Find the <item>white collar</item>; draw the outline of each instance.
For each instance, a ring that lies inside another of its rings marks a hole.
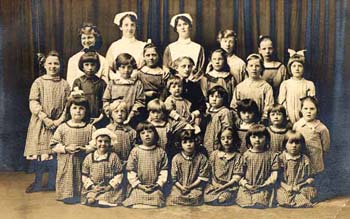
[[[150,146],[138,145],[138,147],[144,150],[152,150],[156,148],[157,146],[156,145]]]
[[[185,158],[183,159],[189,160],[193,160],[193,159],[195,155],[195,151],[191,156],[186,155],[182,150],[181,155]]]
[[[191,43],[191,41],[192,43],[191,38],[183,39],[179,38],[176,42],[181,44],[185,44],[186,45]]]
[[[287,152],[285,150],[284,153],[287,161],[290,160],[296,160],[300,158],[302,156],[300,154],[295,156],[293,156]]]
[[[123,42],[128,43],[133,43],[137,41],[135,37],[129,38],[127,38],[123,36],[120,40]]]
[[[94,152],[94,159],[95,161],[99,161],[107,159],[108,155],[108,152],[105,152],[107,153],[100,155],[102,154],[99,154],[97,150]]]
[[[207,73],[207,74],[215,78],[225,78],[229,76],[230,74],[230,72],[219,72],[215,70],[213,70]]]
[[[219,151],[218,153],[218,157],[222,159],[223,158],[225,158],[227,160],[231,160],[235,155],[235,153],[227,153],[223,151]]]

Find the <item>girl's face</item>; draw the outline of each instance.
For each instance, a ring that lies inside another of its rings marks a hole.
[[[126,109],[122,108],[123,107],[118,107],[118,108],[113,111],[112,110],[112,114],[111,116],[114,122],[118,124],[123,124],[123,123],[126,119],[127,117],[127,113]]]
[[[95,46],[96,40],[96,39],[93,33],[87,34],[83,34],[85,33],[81,34],[81,44],[83,47],[84,48],[89,48]]]
[[[294,140],[292,141],[288,140],[286,144],[286,149],[289,154],[293,156],[295,156],[300,154],[301,145],[299,141]]]
[[[195,147],[195,143],[194,139],[185,139],[181,141],[182,149],[186,154],[190,155],[194,153]]]
[[[185,58],[186,59],[182,59],[176,68],[177,73],[181,76],[180,77],[184,78],[188,78],[190,75],[192,71],[193,67],[193,65],[189,60]]]
[[[109,148],[111,144],[111,140],[109,136],[103,135],[101,136],[99,136],[96,138],[97,150],[99,154],[104,154],[108,151],[108,147]]]
[[[190,37],[190,29],[191,29],[189,24],[181,19],[179,19],[176,26],[176,30],[179,35],[179,38],[185,38],[185,39]]]
[[[82,66],[83,68],[84,73],[88,76],[91,76],[95,74],[96,72],[96,63],[94,62],[84,62]]]
[[[220,41],[220,47],[225,50],[228,54],[232,54],[235,44],[235,42],[234,37],[228,37],[226,38],[222,38]]]
[[[298,62],[293,62],[290,67],[291,71],[292,74],[294,78],[301,79],[303,75],[304,69],[304,68],[303,64],[302,64]]]
[[[182,93],[183,88],[181,84],[179,83],[174,83],[170,85],[169,89],[169,93],[175,97],[180,97]]]
[[[125,17],[122,22],[120,29],[122,32],[123,37],[129,38],[133,38],[135,36],[136,28],[136,23],[131,20],[130,17]]]
[[[262,69],[262,67],[260,63],[259,59],[252,59],[250,60],[249,60],[247,64],[246,69],[248,73],[248,76],[253,79],[257,79],[260,78]]]
[[[248,123],[252,123],[254,119],[254,112],[245,111],[241,111],[240,113],[240,117],[243,122]]]
[[[146,63],[147,66],[152,68],[157,66],[157,64],[159,60],[159,56],[155,48],[148,48],[147,50],[146,48],[144,55],[144,59]]]
[[[118,69],[118,71],[121,77],[125,79],[129,79],[131,76],[133,69],[132,65],[130,64],[126,65],[121,65]]]
[[[263,56],[264,60],[269,61],[273,58],[272,57],[274,50],[272,41],[268,39],[263,40],[260,44],[260,47],[258,49],[259,53]]]
[[[164,115],[162,111],[152,110],[150,111],[149,112],[149,117],[150,121],[158,122],[162,122],[163,121]]]
[[[221,95],[217,92],[214,93],[210,95],[209,96],[209,103],[211,107],[215,108],[219,108],[223,106],[223,99]]]
[[[211,62],[213,66],[214,70],[219,71],[223,68],[225,62],[225,58],[222,54],[218,52],[214,52],[211,57]]]
[[[316,119],[317,113],[317,109],[314,103],[313,102],[309,100],[305,100],[303,103],[301,110],[302,115],[304,119],[308,122],[314,121]]]
[[[51,75],[49,76],[54,76],[58,74],[60,70],[60,62],[58,57],[56,56],[48,56],[45,61],[44,65],[45,71],[46,69],[46,74]]]
[[[249,139],[250,139],[251,145],[255,150],[261,151],[263,150],[266,143],[266,136],[264,135],[253,135],[255,134],[251,135]]]
[[[83,106],[79,105],[77,105],[73,103],[70,108],[70,113],[71,117],[74,122],[82,122],[85,116],[86,110],[87,109]]]
[[[273,125],[278,126],[282,124],[284,120],[284,116],[283,113],[276,111],[272,111],[274,112],[271,112],[269,116],[270,116],[270,120],[272,124]]]
[[[225,151],[228,151],[233,145],[233,139],[232,132],[229,130],[224,130],[221,135],[220,140],[220,142]]]
[[[155,133],[154,134],[153,130],[149,129],[145,129],[140,132],[140,137],[143,145],[146,146],[152,146],[154,145]]]

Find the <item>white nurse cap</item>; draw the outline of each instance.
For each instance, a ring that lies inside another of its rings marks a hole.
[[[171,19],[170,24],[174,29],[175,25],[175,21],[177,17],[185,17],[189,19],[192,25],[193,21],[193,20],[190,14],[186,13],[182,13],[180,14],[174,15]]]
[[[137,19],[138,19],[137,14],[135,12],[131,11],[126,11],[128,12],[124,12],[116,14],[114,19],[114,23],[118,25],[118,26],[122,26],[121,25],[120,23],[123,18],[127,15],[131,15],[135,17]]]

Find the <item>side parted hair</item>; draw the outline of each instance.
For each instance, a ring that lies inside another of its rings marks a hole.
[[[146,51],[146,50],[151,48],[155,49],[156,53],[157,53],[158,57],[157,67],[162,67],[162,60],[161,53],[160,53],[158,48],[155,44],[151,43],[147,43],[144,47],[143,52],[143,56],[145,55]]]
[[[102,36],[100,32],[97,27],[93,24],[89,22],[84,22],[79,29],[79,40],[81,40],[82,33],[83,34],[87,34],[85,35],[93,34],[95,38],[95,44],[91,49],[97,50],[101,48],[103,41]]]
[[[265,136],[266,140],[265,148],[264,149],[265,151],[269,149],[270,141],[271,137],[267,129],[264,125],[260,124],[255,124],[251,126],[251,127],[246,134],[246,140],[248,148],[252,147],[251,140],[250,142],[250,137],[254,135],[259,136]]]
[[[76,97],[70,96],[68,99],[66,107],[66,116],[67,120],[70,120],[72,118],[70,113],[70,109],[73,104],[75,105],[82,106],[85,108],[85,115],[83,119],[83,120],[85,123],[89,123],[90,121],[91,116],[90,113],[90,106],[88,101],[84,96],[80,96]]]
[[[207,95],[207,101],[209,101],[209,96],[214,94],[215,92],[219,92],[218,93],[223,99],[223,105],[227,107],[229,103],[228,102],[228,94],[226,90],[221,86],[217,85],[218,86],[215,86],[208,90]]]
[[[124,19],[128,17],[131,21],[135,23],[137,22],[137,18],[134,14],[128,13],[121,17],[117,25],[120,27],[122,26]]]
[[[173,30],[177,33],[177,28],[176,28],[179,21],[180,20],[181,20],[188,24],[191,29],[192,29],[193,24],[192,23],[192,22],[188,17],[184,16],[179,15],[181,16],[177,16],[175,19]]]
[[[137,65],[136,61],[133,56],[127,53],[120,53],[115,60],[114,67],[114,71],[116,72],[121,65],[131,65],[133,69],[137,69]]]
[[[240,113],[243,112],[250,112],[254,113],[254,121],[255,123],[260,121],[261,117],[261,114],[257,105],[255,101],[251,99],[244,99],[240,101],[237,104],[236,110],[237,110],[238,117],[241,119],[240,117]]]
[[[220,139],[218,139],[220,143],[219,150],[221,151],[223,150],[223,146],[221,144],[221,137],[223,133],[223,132],[227,131],[231,132],[232,137],[233,141],[232,148],[231,147],[231,152],[238,152],[238,149],[241,143],[241,140],[239,138],[238,133],[236,129],[237,128],[229,127],[223,127],[218,134],[219,138]]]
[[[300,99],[301,103],[301,109],[303,106],[305,101],[309,101],[313,103],[314,104],[317,111],[317,112],[316,116],[317,115],[319,114],[319,110],[318,101],[316,98],[316,97],[311,96],[308,96],[304,97]],[[299,111],[299,115],[302,119],[303,116],[301,110]]]
[[[302,134],[301,133],[294,130],[288,130],[284,136],[283,143],[282,142],[282,147],[285,151],[286,147],[286,145],[288,141],[291,142],[299,143],[301,144],[300,153],[303,153],[303,155],[306,151],[306,147],[305,140]]]
[[[282,113],[283,117],[283,125],[287,125],[288,121],[287,117],[287,113],[285,107],[283,105],[277,103],[273,104],[271,108],[268,111],[268,117],[270,121],[270,114],[274,112],[277,112]]]
[[[209,62],[210,60],[211,62],[212,57],[214,53],[218,53],[222,56],[224,61],[223,68],[222,67],[221,71],[230,72],[230,68],[227,61],[227,53],[224,49],[220,48],[216,48],[218,49],[214,49],[211,53]]]
[[[234,54],[236,52],[237,44],[237,40],[238,40],[236,32],[234,30],[226,29],[227,30],[222,30],[218,32],[217,37],[217,41],[220,45],[222,39],[226,38],[233,37],[234,41],[234,46],[233,50]]]
[[[39,70],[40,75],[46,74],[46,71],[44,67],[47,57],[52,56],[54,56],[58,58],[60,65],[60,70],[59,75],[62,76],[62,69],[63,65],[62,64],[62,60],[59,53],[57,51],[53,50],[50,50],[46,55],[42,53],[37,53],[37,58]]]
[[[93,51],[88,51],[85,53],[80,57],[78,65],[80,70],[84,72],[83,68],[83,64],[87,62],[90,62],[95,63],[96,67],[95,73],[97,73],[99,71],[100,67],[100,62],[99,57],[97,53]]]
[[[177,69],[180,63],[185,59],[187,59],[194,67],[195,65],[195,64],[192,58],[187,56],[181,56],[183,57],[179,57],[173,61],[173,65],[174,69]]]
[[[139,144],[143,144],[140,135],[140,133],[145,130],[150,130],[154,132],[154,144],[158,143],[159,137],[158,133],[154,125],[149,122],[145,121],[144,122],[140,122],[136,127],[137,136],[136,137],[136,143]]]

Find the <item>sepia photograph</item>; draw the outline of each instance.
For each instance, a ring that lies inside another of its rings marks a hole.
[[[149,219],[180,218],[295,219],[344,219],[350,217],[350,80],[350,1],[346,0],[0,0],[0,217],[4,219],[71,218],[77,219],[104,218],[130,218]]]

